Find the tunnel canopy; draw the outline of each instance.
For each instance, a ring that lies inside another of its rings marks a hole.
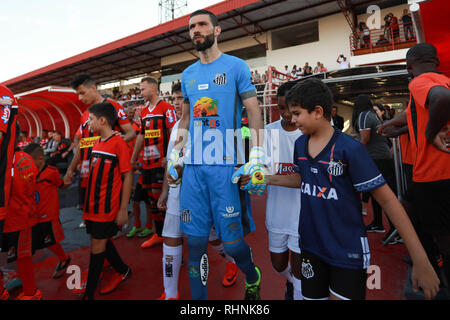
[[[61,132],[63,137],[70,138],[74,135],[78,128],[80,117],[87,107],[84,103],[79,100],[77,95],[73,89],[64,87],[51,86],[26,92],[16,95],[21,112],[18,115],[18,120],[22,130],[26,132],[32,137],[39,136],[44,129],[48,130]]]

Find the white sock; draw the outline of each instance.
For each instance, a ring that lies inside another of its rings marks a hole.
[[[293,283],[293,276],[291,270],[291,266],[289,262],[288,265],[284,271],[278,272],[276,269],[275,271],[279,274],[284,277],[291,283]]]
[[[225,262],[231,262],[235,264],[235,261],[233,257],[229,256],[226,252],[224,248],[223,243],[219,243],[221,244],[214,246],[215,245],[211,245],[212,248],[216,250],[219,254],[220,255],[227,261]]]
[[[293,279],[294,295],[294,300],[303,300],[301,285],[301,280],[296,278],[294,275],[292,278]]]
[[[163,279],[165,292],[166,296],[166,300],[170,298],[176,298],[178,290],[178,282],[182,259],[182,245],[174,247],[163,244],[163,256],[162,260],[163,264]]]

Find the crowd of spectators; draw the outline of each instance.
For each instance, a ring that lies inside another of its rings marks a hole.
[[[360,22],[358,25],[359,32],[356,34],[356,38],[359,39],[359,48],[368,48],[372,46],[381,46],[404,41],[411,41],[415,39],[411,14],[408,9],[404,9],[402,18],[399,24],[399,20],[392,12],[387,14],[384,18],[384,25],[379,29],[370,30],[365,22]],[[400,23],[403,27],[403,39],[402,39],[400,30]]]
[[[72,149],[73,147],[72,141],[69,139],[63,138],[61,132],[57,131],[48,130],[44,129],[42,132],[41,137],[34,137],[28,136],[28,133],[24,131],[21,132],[19,136],[18,148],[22,150],[30,144],[33,143],[38,143],[43,149],[44,153],[44,157],[47,163],[56,166],[62,163],[66,163],[70,160],[73,155]]]

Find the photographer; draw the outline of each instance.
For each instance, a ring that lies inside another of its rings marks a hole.
[[[342,54],[340,54],[337,59],[336,61],[340,64],[340,69],[345,69],[350,68],[350,63],[348,62],[346,57]]]

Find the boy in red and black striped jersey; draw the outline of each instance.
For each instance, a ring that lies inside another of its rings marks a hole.
[[[93,144],[90,163],[88,183],[84,208],[83,218],[86,222],[87,233],[91,235],[91,253],[87,283],[84,298],[93,299],[95,290],[106,258],[113,267],[116,273],[110,283],[105,286],[100,290],[100,294],[107,294],[116,289],[119,284],[131,275],[131,270],[122,260],[113,244],[109,239],[119,231],[119,227],[126,223],[128,218],[128,206],[132,185],[132,175],[129,148],[123,138],[112,130],[117,118],[117,113],[113,105],[107,101],[89,107],[89,126],[92,132],[99,134],[100,138]]]
[[[60,278],[65,272],[70,263],[71,259],[64,251],[60,243],[64,238],[64,233],[59,218],[59,199],[58,188],[62,189],[68,186],[64,184],[57,168],[46,163],[43,150],[38,143],[31,143],[23,151],[31,156],[38,170],[36,182],[36,194],[38,223],[33,228],[33,246],[35,250],[47,248],[55,254],[59,260],[53,275],[54,279]]]
[[[32,256],[34,252],[32,234],[32,228],[37,223],[36,208],[36,178],[38,171],[31,157],[17,148],[12,161],[13,172],[12,177],[11,193],[4,223],[2,246],[2,252],[7,252],[8,256],[8,262],[16,261],[18,268],[18,274],[23,286],[23,292],[19,295],[18,300],[39,300],[43,297],[40,291],[36,286]],[[16,146],[18,142],[18,133],[21,130],[16,130]]]
[[[0,248],[2,245],[2,239],[4,222],[7,212],[7,207],[9,202],[12,180],[11,169],[13,161],[15,142],[18,106],[17,102],[11,91],[5,85],[0,85]],[[7,299],[9,298],[9,293],[3,286],[1,272],[0,273],[0,300]]]
[[[142,109],[140,117],[141,123],[141,131],[137,138],[134,152],[131,161],[133,168],[137,169],[137,160],[140,152],[143,148],[144,152],[142,167],[143,188],[148,190],[148,194],[151,199],[151,203],[153,214],[153,219],[156,229],[156,233],[148,240],[141,245],[144,248],[150,247],[156,244],[162,244],[163,240],[162,235],[162,231],[164,223],[163,212],[159,212],[157,206],[157,202],[161,194],[165,168],[165,157],[167,150],[171,129],[174,125],[176,121],[175,111],[172,105],[160,99],[158,93],[158,82],[153,78],[147,77],[142,79],[140,84],[141,94],[147,102],[146,107]]]

